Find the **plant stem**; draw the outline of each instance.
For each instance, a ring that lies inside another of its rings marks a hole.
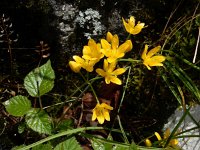
[[[117,115],[118,122],[120,127],[120,129],[124,138],[125,143],[129,144],[128,138],[127,137],[125,133],[122,125],[121,122],[119,115]]]
[[[126,61],[131,62],[137,62],[138,63],[142,61],[140,60],[136,60],[129,58],[127,59],[119,59],[119,61],[123,61],[128,62]]]
[[[102,127],[86,127],[82,128],[79,128],[66,131],[53,135],[41,140],[29,145],[22,148],[15,149],[18,150],[27,150],[38,145],[51,140],[59,137],[73,134],[80,132],[82,132],[86,130],[100,130],[105,128]]]
[[[90,87],[94,95],[97,102],[98,103],[100,103],[95,91],[93,87],[89,81],[85,78],[81,72],[80,73],[80,74],[84,80]]]
[[[125,96],[125,92],[127,88],[129,80],[130,73],[131,71],[131,67],[127,67],[129,68],[128,71],[129,69],[126,81],[126,84],[123,91],[122,97],[120,102],[119,107],[117,112],[119,113],[121,107]]]

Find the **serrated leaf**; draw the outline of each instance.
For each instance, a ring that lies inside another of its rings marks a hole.
[[[92,148],[95,150],[106,150],[104,144],[103,143],[96,140],[92,140],[91,142],[92,144]]]
[[[118,146],[113,147],[113,149],[111,150],[129,150],[129,147],[127,147],[116,145]]]
[[[54,85],[55,74],[53,69],[52,69],[50,60],[45,64],[40,67],[36,68],[29,73],[25,78],[24,80],[24,84],[25,88],[31,96],[36,97],[37,97],[41,96],[45,94],[51,90],[53,90],[52,89]]]
[[[25,119],[28,126],[33,130],[40,133],[51,134],[51,119],[45,111],[38,108],[32,108],[31,110],[27,112]]]
[[[20,95],[13,97],[12,98],[8,100],[3,103],[8,113],[14,116],[20,116],[18,117],[25,115],[31,108],[31,104],[30,100],[27,97]]]
[[[33,150],[52,150],[52,148],[51,144],[47,143],[48,144],[41,144],[36,146],[31,149]]]
[[[105,150],[111,150],[113,146],[113,144],[108,143],[104,143]],[[107,138],[107,140],[113,141],[113,139],[110,133]]]
[[[65,131],[73,127],[73,120],[71,119],[67,119],[69,120],[64,120],[60,122],[57,128],[57,130],[61,131],[59,132]]]
[[[82,150],[82,149],[80,145],[75,138],[76,137],[73,137],[65,141],[58,144],[54,149],[55,150]]]

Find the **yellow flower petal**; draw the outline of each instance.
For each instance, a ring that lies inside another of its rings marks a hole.
[[[157,132],[154,133],[157,138],[159,141],[162,140],[162,139],[159,133]]]
[[[105,80],[106,84],[110,84],[111,80],[110,78],[112,77],[108,76],[105,76]]]
[[[111,63],[109,63],[106,69],[108,72],[113,72],[114,68],[115,69],[117,62],[118,61],[114,61]]]
[[[106,39],[101,39],[101,44],[103,49],[111,49],[111,45],[107,42],[109,41],[104,40]]]
[[[74,61],[70,61],[69,64],[69,65],[73,72],[74,71],[76,73],[80,72],[81,66],[80,64]]]
[[[108,62],[105,58],[104,61],[103,69],[106,71],[108,70]]]
[[[164,139],[167,139],[170,135],[170,130],[171,129],[167,128],[164,133]]]
[[[127,49],[128,49],[130,45],[129,44],[125,42],[124,44],[123,42],[122,46],[121,44],[117,50],[120,52],[118,53],[125,53]]]
[[[178,142],[179,143],[177,139],[174,139],[170,140],[170,146],[171,144],[174,148],[177,144],[178,146]]]
[[[94,47],[96,44],[96,43],[93,39],[89,39],[88,44],[88,46]]]
[[[143,64],[147,67],[148,70],[152,70],[151,69],[148,64],[144,62]]]
[[[131,28],[131,32],[130,30],[131,34],[135,35],[141,32],[141,31],[144,27],[145,24],[143,23],[138,23],[132,30]]]
[[[122,83],[120,79],[116,77],[112,76],[110,80],[111,82],[117,84],[117,85],[121,85]]]
[[[152,145],[151,141],[149,139],[145,139],[145,144],[147,147],[151,147]]]
[[[123,22],[123,24],[127,32],[130,33],[131,27],[124,19],[125,18],[122,18]]]
[[[116,61],[116,57],[110,57],[106,59],[108,60],[107,61],[110,63],[112,63]]]
[[[113,35],[109,32],[107,32],[106,40],[109,42],[111,42],[113,37]]]
[[[104,118],[108,121],[110,121],[110,116],[108,110],[105,109],[103,112]]]
[[[134,16],[131,16],[129,20],[128,19],[128,24],[130,24],[130,26],[134,27],[135,25],[135,20]]]
[[[147,51],[148,49],[148,45],[145,45],[144,51],[143,52],[141,57],[144,61],[146,58]]]
[[[141,31],[144,27],[145,24],[143,23],[138,22],[137,26],[136,24],[135,26],[135,19],[132,15],[129,20],[128,18],[128,22],[125,21],[124,18],[122,18],[123,24],[127,32],[131,34],[135,35],[141,32]]]
[[[104,118],[103,114],[99,114],[101,115],[97,116],[97,119],[100,124],[103,124],[105,119]]]
[[[150,66],[163,66],[162,62],[165,61],[165,57],[163,56],[153,56],[153,57],[145,60],[144,62]]]
[[[91,50],[89,46],[84,46],[83,49],[83,55],[89,55],[91,52]]]
[[[100,124],[103,124],[105,120],[110,121],[109,109],[110,110],[114,109],[110,106],[104,103],[101,104],[97,103],[97,104],[93,110],[92,121],[96,120],[97,119]]]
[[[96,120],[97,116],[96,112],[97,111],[93,110],[92,121]]]
[[[114,35],[111,42],[112,48],[113,49],[117,49],[119,45],[119,40],[117,35]]]
[[[102,103],[101,106],[106,109],[111,110],[113,110],[113,106],[112,108],[111,106],[106,104],[107,103]]]
[[[84,59],[83,59],[80,57],[76,55],[74,56],[73,57],[73,58],[77,63],[82,64],[84,63]]]
[[[100,76],[105,77],[106,75],[105,71],[102,69],[98,68],[97,70],[96,68],[96,71]]]
[[[125,52],[129,52],[133,47],[132,42],[131,40],[128,40],[124,43],[127,43],[129,45]]]
[[[120,69],[117,69],[114,71],[113,72],[114,75],[118,75],[122,74],[127,70],[123,68],[118,68]]]
[[[163,66],[162,62],[165,61],[166,57],[162,56],[163,55],[153,56],[158,52],[159,52],[161,47],[159,46],[156,47],[152,49],[147,53],[148,48],[148,44],[147,46],[146,44],[143,52],[141,56],[141,57],[143,60],[143,64],[150,70],[152,69],[149,67],[154,66]]]
[[[154,48],[149,51],[146,57],[149,58],[151,57],[160,51],[161,46],[158,46]]]

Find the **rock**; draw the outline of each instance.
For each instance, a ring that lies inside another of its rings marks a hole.
[[[184,150],[199,150],[200,148],[200,138],[198,137],[188,137],[184,138],[179,138],[179,146]],[[164,131],[166,128],[170,128],[171,132],[173,130],[178,123],[184,112],[183,113],[183,109],[178,108],[172,116],[168,119],[168,123],[164,125]],[[179,126],[179,130],[184,131],[198,126],[194,123],[194,122],[188,114],[182,123],[180,127]],[[200,105],[195,105],[191,107],[190,112],[191,115],[199,124],[200,120]],[[199,128],[190,131],[182,134],[180,135],[195,135],[200,136]]]

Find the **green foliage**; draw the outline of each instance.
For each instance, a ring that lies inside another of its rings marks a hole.
[[[55,76],[53,68],[52,70],[50,59],[48,62],[40,67],[37,68],[32,71],[25,77],[24,81],[24,85],[29,94],[34,97],[38,97],[43,95],[50,91],[53,87],[54,86],[54,82]]]
[[[58,130],[62,132],[63,131],[65,131],[72,128],[73,124],[73,120],[71,119],[66,119],[68,120],[64,120],[59,123],[57,127],[57,131]]]
[[[189,91],[190,93],[191,91],[191,94],[195,96],[198,101],[200,101],[200,92],[198,88],[194,83],[190,77],[179,67],[181,66],[176,66],[174,63],[173,66],[170,62],[166,62],[166,66],[168,69],[168,70],[172,71],[173,74],[178,78],[179,78],[182,83],[183,81],[183,83],[185,86]]]
[[[29,99],[26,97],[21,95],[17,95],[19,96],[16,96],[10,99],[5,102],[4,103],[5,108],[6,106],[6,111],[10,114],[14,116],[16,116],[20,117],[24,115],[29,111],[31,107],[31,103]]]
[[[82,150],[81,146],[79,144],[75,138],[76,137],[73,137],[65,141],[58,144],[54,149],[55,150]]]
[[[40,133],[51,134],[51,119],[45,111],[38,108],[32,108],[31,111],[30,109],[26,115],[25,119],[28,126],[33,130]]]
[[[25,115],[25,119],[27,126],[31,128],[33,130],[39,133],[51,134],[52,129],[51,124],[51,119],[45,111],[40,108],[32,108],[31,106],[31,102],[27,97],[20,95],[18,95],[4,102],[4,106],[5,106],[7,112],[13,116],[22,117]],[[24,84],[25,88],[31,96],[35,97],[39,97],[45,94],[50,91],[53,87],[54,86],[54,82],[55,76],[53,68],[52,70],[50,59],[47,63],[37,68],[32,71],[25,77]],[[21,133],[24,131],[25,127],[24,123],[21,127],[20,125],[17,132]]]
[[[52,148],[51,144],[47,143],[48,144],[41,144],[36,146],[31,149],[33,150],[51,150]]]
[[[111,50],[117,54],[116,48],[120,47],[117,35],[113,38],[111,43],[107,40],[107,46],[112,48],[108,51],[104,52],[107,59],[115,58],[113,62],[108,62],[105,58],[103,69],[99,68],[97,72],[100,76],[105,77],[105,83],[109,85],[112,80],[114,84],[122,85],[122,81],[115,77],[121,74],[128,70],[128,74],[126,78],[125,86],[122,86],[123,89],[122,96],[117,95],[114,97],[116,105],[114,109],[118,108],[117,113],[119,113],[126,93],[129,84],[136,85],[134,90],[139,90],[143,83],[143,79],[145,76],[142,69],[141,64],[145,65],[149,70],[154,71],[152,77],[160,74],[175,97],[181,105],[183,105],[185,89],[200,102],[200,93],[198,87],[189,75],[184,70],[182,63],[183,62],[193,68],[200,70],[198,66],[192,64],[184,57],[190,57],[189,49],[194,46],[196,39],[193,35],[183,36],[190,30],[190,26],[186,25],[182,31],[178,26],[172,29],[172,33],[166,39],[163,48],[166,44],[171,46],[167,49],[169,57],[174,58],[170,61],[165,61],[163,69],[153,70],[154,66],[163,66],[163,63],[167,57],[164,53],[159,53],[161,46],[155,47],[147,53],[148,46],[146,45],[143,53],[137,61],[131,57],[127,59],[118,59],[125,55],[125,51],[121,51],[117,56],[109,58]],[[64,112],[61,117],[56,120],[55,129],[58,133],[52,135],[53,119],[47,114],[42,106],[41,96],[45,95],[53,89],[54,85],[55,74],[53,69],[50,60],[43,65],[32,70],[24,79],[24,86],[28,93],[37,100],[38,99],[41,108],[31,108],[31,102],[27,97],[20,95],[14,97],[3,103],[8,113],[14,116],[25,118],[25,123],[18,126],[18,132],[20,133],[24,132],[26,126],[32,129],[32,130],[41,134],[48,134],[49,136],[41,140],[27,146],[18,147],[17,149],[25,150],[32,148],[32,150],[49,150],[54,148],[50,143],[42,144],[49,141],[63,136],[67,136],[80,133],[84,136],[86,130],[104,130],[106,133],[106,129],[99,127],[89,127],[73,129],[72,126],[75,121],[69,119],[65,120],[66,111],[70,110],[72,112],[69,116],[69,118],[77,117],[71,116],[74,112],[72,107],[77,105],[72,105],[63,111]],[[148,148],[137,145],[133,142],[131,144],[123,127],[123,123],[121,123],[119,115],[117,115],[118,119],[119,127],[118,131],[122,136],[125,142],[122,143],[114,141],[111,136],[106,139],[97,137],[98,136],[87,137],[91,140],[92,146],[94,150],[144,150],[153,149],[157,150],[162,148]],[[87,48],[92,49],[91,51],[85,48],[82,53],[90,53],[81,57],[76,56],[72,62],[71,60],[71,68],[76,73],[80,71],[81,67],[89,72],[93,71],[94,68],[90,66],[98,62],[96,58],[92,58],[95,51],[94,47],[98,47],[99,53],[96,53],[97,57],[101,53],[100,48],[95,43],[92,47],[88,42]],[[85,78],[83,74],[80,73],[85,81],[84,85],[77,88],[72,95],[70,95],[68,100],[71,99],[79,90],[81,93],[77,99],[81,99],[81,97],[90,86],[93,95],[89,98],[87,107],[91,113],[90,102],[92,103],[94,98],[95,100],[94,104],[102,102],[98,96],[103,93],[96,93],[92,85],[96,78],[90,79],[89,75]],[[80,150],[82,149],[75,137],[71,137],[55,146],[54,150]],[[82,99],[81,116],[77,122],[77,127],[82,125],[84,118],[85,101]],[[161,147],[167,147],[173,137],[178,129],[182,120],[179,123],[175,128],[171,135],[167,140],[166,145]],[[127,61],[129,64],[122,68],[118,64],[116,67],[115,61],[118,62],[123,61]],[[129,44],[126,41],[124,44],[127,48],[126,53],[132,49],[132,42],[130,39]],[[104,120],[110,121],[109,111]],[[131,70],[133,67],[133,78],[129,78],[131,75]],[[171,43],[170,39],[175,39],[176,43]],[[177,58],[182,61],[181,63],[175,60]],[[113,133],[113,127],[108,131]],[[197,19],[195,24],[199,24],[199,20]],[[187,115],[185,112],[183,119]],[[153,146],[162,146],[153,144]],[[91,60],[87,58],[91,56]],[[66,103],[66,99],[62,104]],[[140,143],[145,141],[143,139]],[[118,68],[114,71],[115,67]],[[90,121],[86,121],[87,124]]]
[[[23,133],[26,127],[26,125],[23,121],[23,123],[19,124],[18,129],[18,133]]]

